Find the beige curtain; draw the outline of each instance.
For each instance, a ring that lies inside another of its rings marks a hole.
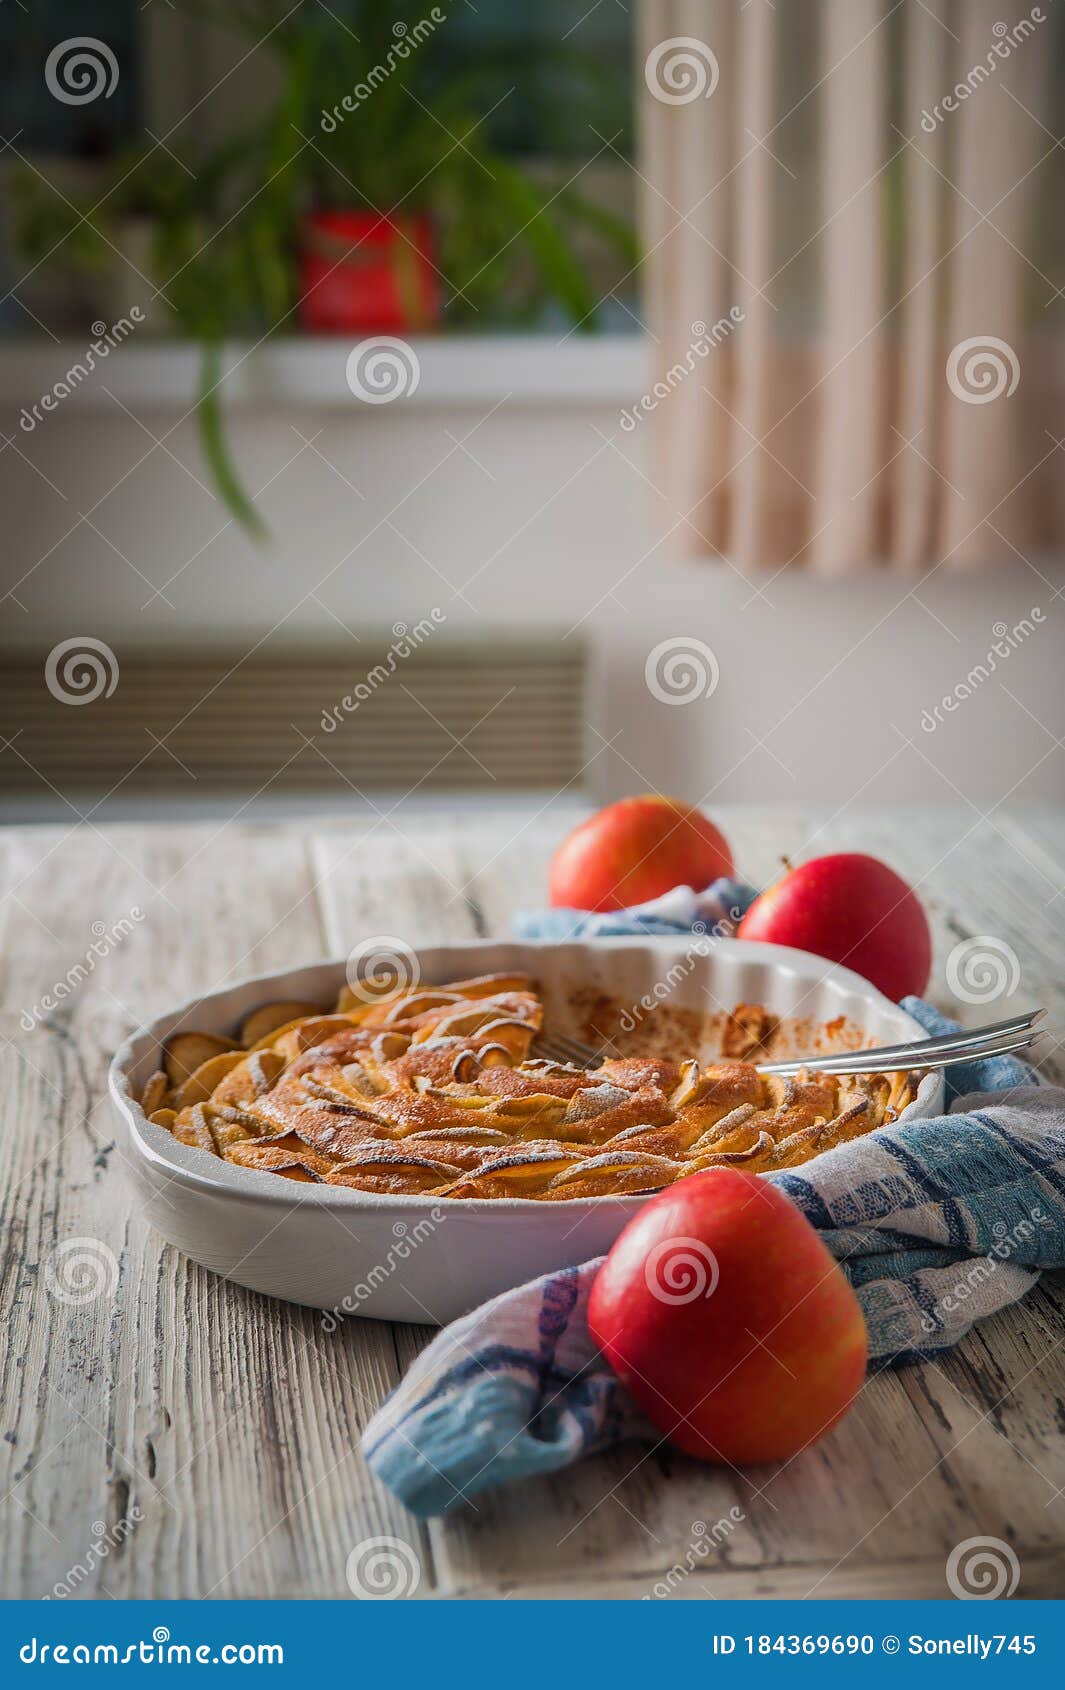
[[[673,549],[698,557],[717,554],[755,568],[801,567],[829,575],[880,564],[910,571],[1046,556],[1065,539],[1065,333],[1063,207],[1059,22],[1049,0],[1028,10],[985,0],[640,0],[637,69],[647,314],[654,350],[654,384],[635,415],[652,440],[652,468]]]

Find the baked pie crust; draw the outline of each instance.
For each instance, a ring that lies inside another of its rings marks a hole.
[[[737,1005],[724,1029],[722,1060],[709,1063],[663,1056],[620,1056],[588,1071],[529,1056],[543,1017],[541,1002],[525,976],[499,974],[400,991],[361,982],[358,996],[346,985],[333,1012],[301,1001],[267,1004],[246,1017],[237,1040],[184,1032],[167,1041],[164,1068],[150,1077],[140,1101],[146,1115],[181,1141],[241,1166],[297,1181],[340,1185],[367,1192],[452,1199],[518,1197],[550,1202],[653,1191],[706,1168],[735,1165],[759,1173],[789,1167],[896,1118],[916,1094],[916,1075],[905,1073],[835,1078],[811,1070],[791,1079],[759,1075],[753,1060],[765,1060],[781,1028],[778,1020],[760,1006]]]

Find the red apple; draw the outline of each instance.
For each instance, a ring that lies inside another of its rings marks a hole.
[[[847,1410],[861,1386],[867,1363],[867,1336],[860,1305],[845,1276],[807,1220],[785,1195],[757,1175],[720,1167],[681,1179],[647,1204],[618,1237],[594,1283],[589,1304],[589,1329],[614,1371],[649,1418],[677,1447],[704,1460],[735,1464],[786,1460],[822,1436]]]
[[[649,794],[622,800],[604,808],[576,828],[556,850],[550,867],[549,894],[551,906],[593,910],[614,910],[652,899],[680,884],[702,890],[717,878],[733,874],[733,860],[727,843],[717,828],[697,809],[673,799]]]
[[[917,896],[895,872],[877,858],[857,853],[837,853],[815,858],[789,871],[754,902],[738,927],[738,937],[790,946],[854,969],[894,1002],[909,994],[920,995],[928,983],[933,947],[928,920]]]

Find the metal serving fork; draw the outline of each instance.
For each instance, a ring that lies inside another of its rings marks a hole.
[[[937,1069],[975,1058],[1003,1054],[1028,1048],[1040,1034],[1035,1030],[1047,1013],[1043,1008],[986,1026],[897,1045],[756,1064],[759,1074],[786,1076],[805,1070],[835,1075],[889,1072],[912,1069]],[[533,1057],[587,1069],[597,1068],[612,1053],[603,1049],[598,1050],[566,1036],[552,1033],[539,1035],[532,1046]]]

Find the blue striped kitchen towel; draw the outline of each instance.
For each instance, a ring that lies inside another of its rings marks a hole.
[[[844,1144],[795,1169],[768,1176],[801,1208],[848,1274],[863,1307],[874,1365],[914,1361],[956,1344],[972,1324],[1021,1298],[1044,1269],[1065,1268],[1065,1091],[1045,1085],[1016,1057],[1000,1057],[948,1069],[948,1113],[936,1118],[900,1122]],[[601,1258],[547,1276],[504,1294],[444,1329],[418,1358],[401,1384],[370,1421],[361,1444],[371,1469],[412,1512],[423,1517],[440,1515],[507,1480],[553,1471],[628,1437],[656,1437],[598,1354],[586,1328],[587,1302]],[[954,1025],[919,999],[903,1004],[933,1034]]]
[[[609,912],[591,912],[565,908],[517,912],[512,923],[518,938],[561,941],[587,937],[596,938],[648,934],[664,936],[711,932],[717,937],[729,936],[758,894],[754,888],[736,880],[721,877],[701,893],[682,885],[647,903]]]

